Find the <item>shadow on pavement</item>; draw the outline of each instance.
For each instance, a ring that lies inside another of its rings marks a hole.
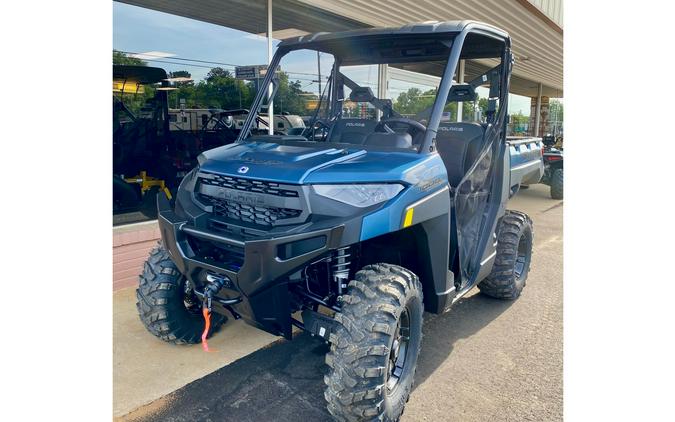
[[[140,408],[118,420],[133,421],[259,421],[271,420],[284,421],[327,421],[331,419],[325,408],[323,376],[329,368],[324,364],[324,356],[329,346],[306,334],[300,334],[291,342],[283,340],[239,360],[234,363],[189,384],[152,404]],[[422,384],[451,353],[457,340],[470,336],[479,331],[511,306],[513,302],[496,300],[477,294],[457,301],[450,311],[442,315],[425,314],[423,345],[416,376],[416,385]]]

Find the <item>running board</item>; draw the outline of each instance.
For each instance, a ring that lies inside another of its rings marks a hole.
[[[451,303],[451,305],[453,304],[460,299],[474,288],[478,284],[474,284],[464,289],[457,293],[457,294],[453,299]]]

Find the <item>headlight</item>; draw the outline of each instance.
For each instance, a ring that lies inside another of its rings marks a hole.
[[[313,188],[316,194],[350,205],[361,208],[371,206],[388,200],[394,197],[405,188],[399,184],[351,184],[349,185],[314,185]]]

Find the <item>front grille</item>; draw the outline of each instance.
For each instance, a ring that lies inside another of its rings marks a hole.
[[[261,193],[284,197],[297,197],[299,196],[297,191],[280,188],[278,183],[256,180],[252,180],[222,175],[203,173],[200,176],[200,183],[208,185],[216,186],[243,191]]]
[[[213,207],[213,213],[218,216],[222,217],[260,225],[270,226],[279,220],[299,217],[302,211],[297,209],[257,206],[224,200],[205,195],[200,195],[200,199]]]

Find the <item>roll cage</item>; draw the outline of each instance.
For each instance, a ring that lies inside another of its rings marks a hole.
[[[353,90],[361,87],[339,71],[341,65],[391,63],[393,59],[398,63],[447,60],[441,73],[428,72],[442,77],[433,106],[425,111],[429,116],[423,138],[418,149],[417,153],[430,153],[435,151],[435,139],[445,106],[450,101],[469,101],[478,86],[491,81],[485,124],[494,124],[506,119],[509,78],[513,59],[510,48],[510,39],[507,33],[493,26],[473,21],[414,24],[398,28],[380,28],[331,33],[319,33],[284,40],[279,46],[270,64],[270,70],[266,75],[236,142],[245,142],[250,135],[252,126],[257,118],[265,98],[273,98],[278,88],[274,76],[282,58],[292,51],[306,49],[332,54],[336,59],[326,87],[329,92],[329,122],[340,117],[341,85],[346,86]],[[500,63],[466,84],[460,84],[452,80],[461,59],[499,59]],[[386,116],[401,117],[392,108],[390,102],[375,97],[371,104]],[[324,99],[322,94],[312,120],[313,124]],[[505,131],[501,131],[500,141],[505,143]],[[268,86],[273,85],[272,93],[268,96]],[[402,48],[407,42],[410,48]]]

